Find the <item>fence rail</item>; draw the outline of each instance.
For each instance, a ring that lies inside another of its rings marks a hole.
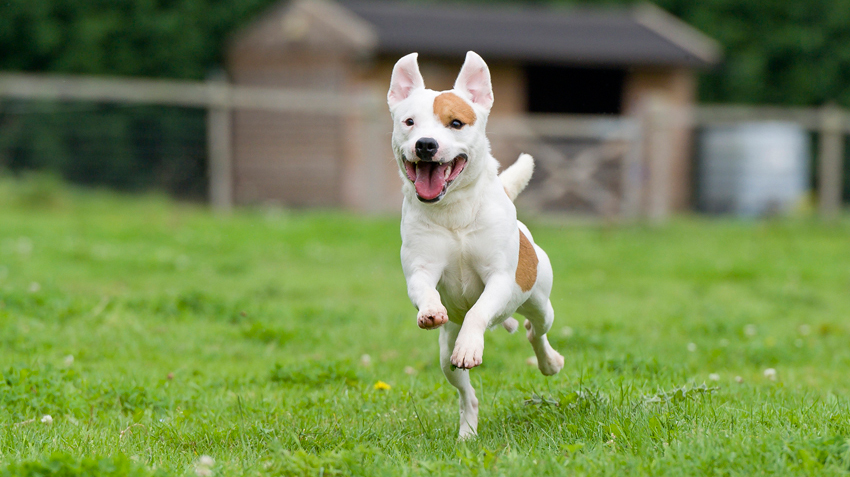
[[[311,90],[286,90],[267,88],[236,86],[216,79],[204,82],[122,78],[109,78],[0,73],[0,97],[23,99],[62,100],[83,100],[105,102],[149,104],[206,108],[249,109],[294,112],[306,112],[335,115],[348,114],[360,106],[363,100],[352,95]]]

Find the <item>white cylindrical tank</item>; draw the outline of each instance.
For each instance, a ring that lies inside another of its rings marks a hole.
[[[700,162],[698,170],[698,192],[700,209],[714,213],[732,213],[743,216],[761,216],[788,212],[803,201],[809,189],[810,140],[807,131],[797,124],[781,122],[764,122],[707,128],[701,135],[699,143]]]

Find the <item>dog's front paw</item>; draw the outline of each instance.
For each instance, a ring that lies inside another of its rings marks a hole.
[[[438,328],[448,321],[448,317],[446,308],[440,304],[436,306],[430,306],[420,309],[417,318],[418,327],[428,330]]]
[[[479,336],[463,336],[463,333],[456,341],[454,350],[451,358],[451,362],[455,367],[465,369],[470,369],[474,367],[479,366],[482,362],[484,344],[483,339],[483,335]]]

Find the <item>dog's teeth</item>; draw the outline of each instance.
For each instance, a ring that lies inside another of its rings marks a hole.
[[[450,175],[452,171],[452,166],[450,165],[446,168],[444,176],[447,179]]]

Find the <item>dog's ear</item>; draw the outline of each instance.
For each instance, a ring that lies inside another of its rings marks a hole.
[[[490,73],[488,67],[482,58],[473,51],[469,51],[454,86],[454,89],[466,94],[472,102],[481,106],[488,110],[492,107],[494,101]]]
[[[387,95],[387,100],[390,107],[391,108],[408,97],[412,91],[420,88],[424,88],[424,81],[420,72],[417,61],[418,53],[412,53],[403,57],[395,64],[391,78],[390,88]]]

